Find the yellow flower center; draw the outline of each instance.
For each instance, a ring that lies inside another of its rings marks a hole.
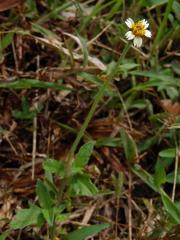
[[[138,21],[138,22],[133,24],[132,29],[133,34],[138,37],[140,37],[144,36],[145,32],[144,24],[140,21]]]

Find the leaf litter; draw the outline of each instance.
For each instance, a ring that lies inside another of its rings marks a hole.
[[[61,13],[63,17],[45,18],[49,7],[46,1],[37,1],[36,9],[39,19],[30,17],[26,11],[27,7],[8,11],[3,13],[0,17],[3,35],[7,37],[10,27],[15,34],[3,50],[3,56],[1,53],[0,94],[0,157],[1,161],[0,178],[0,205],[1,231],[7,230],[9,220],[13,217],[15,209],[28,207],[28,201],[35,201],[35,186],[38,179],[43,179],[42,163],[49,156],[58,160],[65,160],[77,133],[82,125],[90,107],[95,92],[98,85],[87,80],[82,74],[79,78],[79,73],[83,72],[97,76],[102,80],[112,57],[116,59],[117,53],[121,53],[126,41],[122,37],[117,38],[114,34],[118,25],[105,28],[98,15],[91,18],[88,28],[82,32],[83,39],[87,39],[87,44],[83,45],[81,40],[78,36],[76,29],[81,26],[81,16],[76,8],[70,8]],[[136,71],[127,75],[120,70],[116,87],[110,86],[105,95],[104,100],[97,110],[85,133],[81,145],[89,139],[95,139],[97,144],[86,170],[98,188],[102,191],[99,197],[91,198],[86,197],[74,199],[73,212],[69,218],[63,223],[68,232],[74,226],[85,226],[102,222],[111,223],[111,228],[105,230],[93,239],[128,239],[128,199],[132,205],[132,225],[133,239],[145,239],[148,234],[156,230],[156,224],[162,232],[164,221],[158,216],[165,214],[156,208],[161,202],[157,194],[133,174],[131,185],[132,192],[129,196],[128,182],[129,176],[129,167],[126,160],[120,133],[120,128],[124,129],[129,138],[142,145],[155,134],[160,138],[154,143],[150,144],[146,151],[139,154],[135,160],[139,164],[152,173],[158,153],[157,148],[163,149],[173,144],[165,135],[169,128],[178,128],[177,120],[179,113],[179,100],[174,89],[175,99],[168,99],[172,96],[165,92],[166,98],[160,100],[159,83],[155,75],[142,73],[138,77],[138,66]],[[25,118],[33,112],[37,117],[37,146],[35,156],[35,179],[31,178],[31,166],[33,143],[33,118]],[[149,71],[149,56],[143,59],[137,55],[142,50],[137,50],[132,46],[129,56],[136,55],[138,62],[145,71]],[[142,108],[130,109],[130,103],[138,99],[148,99],[153,107],[153,115],[154,119],[150,118],[151,112],[150,106],[145,102]],[[118,204],[114,181],[118,176],[119,172],[123,172],[124,180]],[[169,231],[165,231],[163,237],[148,239],[176,239],[179,233],[176,226]],[[131,122],[132,129],[129,125],[127,117],[122,108],[122,104],[116,92],[111,89],[117,89],[123,96]],[[161,51],[161,59],[171,58],[171,52],[175,56],[176,46],[168,44],[168,52]],[[85,9],[90,17],[93,8],[91,3],[83,3],[78,6],[81,10]],[[33,239],[34,234],[25,229],[21,232],[21,239]],[[10,11],[15,14],[22,14],[23,18],[19,17],[16,28],[14,20],[10,22]],[[136,91],[130,83],[136,81],[142,92]],[[153,85],[145,86],[148,77],[155,79]],[[157,13],[153,9],[157,7],[153,4],[149,10],[151,15]],[[145,45],[141,55],[145,55],[150,49]],[[23,111],[23,98],[27,99],[26,111]],[[157,133],[159,124],[164,123],[162,132]],[[108,8],[101,12],[103,20],[108,12]],[[81,200],[85,206],[80,208],[74,206],[81,205]],[[97,33],[91,32],[95,25]],[[88,56],[85,56],[85,46],[88,51]],[[169,113],[172,117],[164,115],[165,111]],[[36,29],[32,23],[37,21]],[[14,90],[12,83],[18,86]],[[128,90],[132,91],[132,95],[128,95]],[[37,110],[33,107],[37,102]],[[173,87],[179,89],[176,83]],[[168,171],[173,169],[171,164]],[[88,44],[93,39],[93,44]],[[36,230],[32,228],[32,232]]]

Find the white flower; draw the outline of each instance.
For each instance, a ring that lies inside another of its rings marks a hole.
[[[135,23],[131,18],[128,18],[125,22],[126,24],[131,30],[126,33],[125,36],[128,40],[133,40],[133,43],[135,47],[141,47],[142,43],[142,38],[145,36],[149,38],[151,38],[152,35],[150,31],[148,30],[147,29],[149,25],[149,23],[144,19],[139,21]]]

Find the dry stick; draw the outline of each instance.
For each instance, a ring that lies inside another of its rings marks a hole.
[[[129,238],[127,239],[132,240],[132,205],[131,200],[132,196],[131,198],[132,183],[132,176],[131,171],[129,171],[128,186],[128,230]]]
[[[116,197],[116,220],[115,231],[115,235],[117,239],[118,237],[118,221],[119,215],[120,201],[120,197]]]
[[[32,180],[34,180],[35,176],[35,162],[36,158],[37,142],[37,115],[36,113],[33,119],[33,140],[32,155]],[[39,69],[40,65],[40,59],[38,54],[37,59],[37,69]],[[36,111],[38,107],[38,103],[36,101],[34,104],[34,111]],[[37,80],[39,77],[38,71],[37,70]]]
[[[32,156],[32,180],[34,180],[35,176],[35,161],[36,157],[37,141],[37,116],[36,113],[33,119],[33,141]],[[37,109],[37,103],[35,103],[35,109]]]
[[[111,23],[109,24],[104,28],[103,28],[101,32],[97,34],[94,38],[87,42],[87,45],[93,44],[93,42],[95,42],[107,29],[113,24]]]
[[[22,229],[21,228],[18,232],[17,240],[20,240],[21,238],[22,233]]]
[[[8,142],[13,151],[14,151],[15,155],[18,155],[18,151],[17,153],[16,149],[10,140],[8,136],[5,136],[6,141]]]
[[[116,209],[115,224],[115,237],[118,238],[118,227],[119,219],[118,221],[119,215],[120,201],[120,197],[122,193],[122,189],[124,181],[124,176],[122,172],[121,171],[118,175],[117,179],[116,177],[115,189],[116,205]]]
[[[16,49],[15,44],[13,39],[12,43],[12,47],[14,59],[16,72],[20,71],[19,70],[18,67],[18,61],[16,51]]]
[[[177,178],[178,166],[180,153],[179,148],[176,137],[175,135],[176,152],[175,161],[174,177],[173,185],[172,196],[171,198],[174,203],[175,197],[176,188]]]
[[[97,44],[95,42],[109,27],[113,24],[112,23],[108,24],[105,28],[104,27],[100,33],[99,33],[93,38],[87,42],[87,46],[91,45],[92,44]],[[77,53],[80,49],[80,48],[81,47],[76,48],[75,52],[76,51]]]

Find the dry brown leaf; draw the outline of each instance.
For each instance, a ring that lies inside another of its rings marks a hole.
[[[11,195],[7,196],[5,196],[4,200],[3,198],[3,203],[0,210],[0,220],[1,218],[0,224],[0,228],[2,228],[7,222],[7,220],[11,219],[13,215],[13,205],[17,202],[17,198]]]
[[[56,48],[63,52],[65,55],[70,56],[72,54],[74,59],[77,60],[81,60],[83,59],[83,55],[82,54],[78,54],[75,52],[70,53],[68,49],[63,47],[63,43],[57,39],[53,38],[54,39],[47,39],[35,36],[33,36],[33,38],[40,42],[51,46],[52,47]],[[99,69],[103,71],[105,71],[107,69],[106,65],[97,58],[95,57],[88,56],[88,61]]]
[[[176,115],[180,114],[180,103],[178,102],[173,103],[170,99],[163,99],[165,100],[161,100],[161,102],[162,106],[165,111],[170,113],[174,115]]]
[[[0,12],[3,11],[8,10],[22,3],[22,0],[0,0]]]

